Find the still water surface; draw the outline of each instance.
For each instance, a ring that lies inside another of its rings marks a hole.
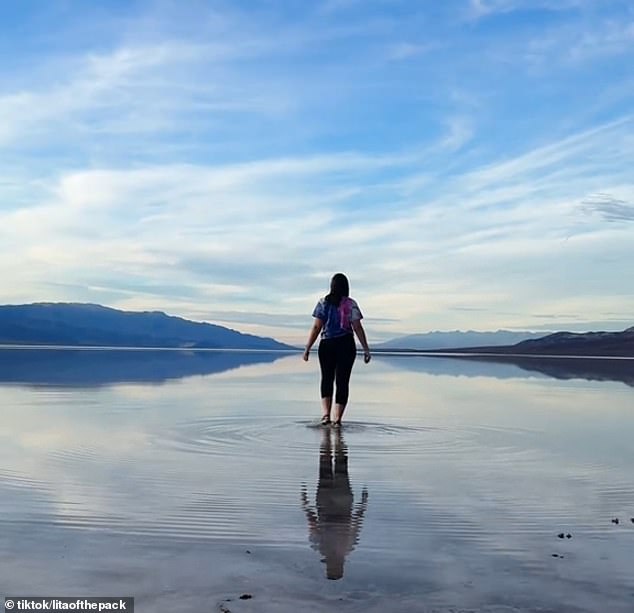
[[[0,350],[0,400],[3,418],[0,440],[0,594],[136,596],[137,611],[491,611],[631,612],[634,608],[634,363],[600,364],[585,360],[514,364],[427,357],[376,357],[367,367],[358,360],[353,373],[350,405],[342,432],[318,426],[318,364],[314,358],[307,365],[295,354]]]

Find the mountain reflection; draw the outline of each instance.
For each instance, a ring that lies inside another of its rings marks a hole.
[[[580,379],[591,381],[609,381],[620,382],[634,388],[634,359],[615,358],[518,356],[500,355],[421,355],[412,354],[399,356],[377,354],[377,359],[384,360],[406,370],[421,372],[434,375],[442,375],[476,377],[493,377],[501,379],[538,376],[563,380]]]
[[[149,350],[64,349],[6,349],[0,350],[0,383],[78,387],[93,387],[124,383],[161,383],[168,380],[197,375],[216,374],[243,366],[273,362],[287,354],[278,352]]]
[[[540,373],[552,378],[565,380],[578,378],[590,381],[613,381],[623,383],[634,388],[634,359],[618,359],[576,358],[572,359],[562,358],[524,358],[514,357],[512,363],[529,372]]]
[[[348,472],[348,451],[340,429],[324,428],[319,452],[319,478],[316,493],[315,508],[311,507],[305,485],[301,493],[302,505],[308,522],[310,546],[322,555],[321,562],[326,565],[326,577],[334,581],[343,577],[345,559],[357,543],[367,505],[368,495],[367,488],[363,489],[360,501],[355,504]]]

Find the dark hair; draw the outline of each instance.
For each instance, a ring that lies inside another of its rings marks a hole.
[[[349,297],[349,283],[347,277],[342,273],[337,273],[331,278],[330,289],[330,293],[325,298],[326,301],[338,307],[343,297]]]

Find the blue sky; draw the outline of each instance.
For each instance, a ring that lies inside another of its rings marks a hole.
[[[630,280],[634,247],[634,5],[628,0],[479,0],[415,1],[361,0],[213,2],[131,1],[92,3],[56,0],[0,4],[0,256],[0,302],[89,301],[132,310],[156,309],[295,342],[303,341],[313,307],[334,272],[345,271],[365,315],[371,342],[405,333],[455,329],[620,329],[633,323],[634,291]]]

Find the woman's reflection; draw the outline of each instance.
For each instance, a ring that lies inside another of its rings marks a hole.
[[[367,503],[368,496],[367,489],[363,489],[361,501],[353,505],[353,495],[349,479],[347,449],[340,429],[324,428],[320,449],[319,462],[319,479],[316,495],[316,511],[310,506],[305,486],[302,487],[302,505],[308,521],[311,546],[323,556],[321,561],[326,564],[327,579],[337,580],[343,577],[345,557],[352,551],[358,540]]]

